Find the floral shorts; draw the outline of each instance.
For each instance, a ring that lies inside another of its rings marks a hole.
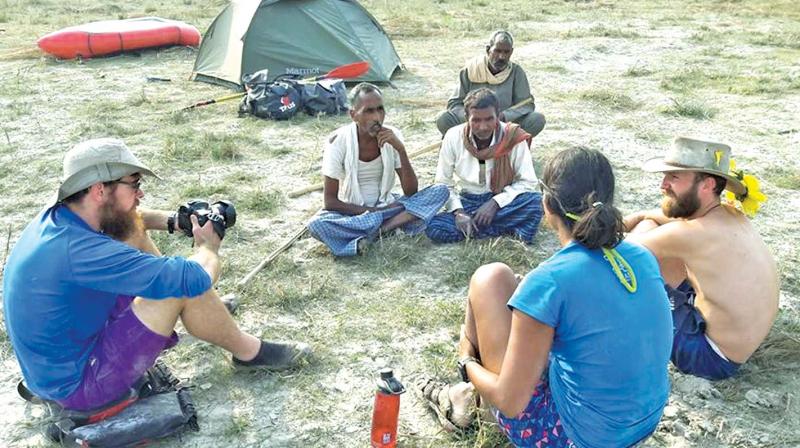
[[[502,431],[516,447],[557,448],[574,448],[575,446],[563,430],[560,417],[557,411],[547,381],[541,381],[536,387],[527,407],[519,414],[513,418],[506,417],[495,408],[494,414]]]

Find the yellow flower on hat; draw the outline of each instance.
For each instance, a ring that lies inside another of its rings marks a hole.
[[[729,191],[725,192],[726,201],[733,205],[737,200],[740,204],[741,210],[749,217],[753,218],[761,206],[761,203],[767,201],[767,196],[760,191],[760,183],[753,175],[745,174],[743,170],[736,170],[736,166],[735,162],[732,158],[730,161],[730,174],[739,179],[744,185],[746,189],[745,193],[738,196]]]

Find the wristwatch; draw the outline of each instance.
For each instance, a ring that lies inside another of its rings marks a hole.
[[[480,359],[470,356],[459,359],[458,364],[458,368],[461,378],[463,382],[470,382],[467,372],[466,367],[468,363],[473,362],[478,363],[476,364],[481,365]]]

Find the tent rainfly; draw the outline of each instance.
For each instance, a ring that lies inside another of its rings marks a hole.
[[[205,34],[195,62],[192,79],[240,89],[242,76],[267,68],[271,80],[282,74],[294,74],[308,77],[323,74],[338,66],[359,61],[369,61],[370,71],[353,81],[388,82],[401,62],[388,36],[376,19],[355,0],[233,0],[217,16]]]

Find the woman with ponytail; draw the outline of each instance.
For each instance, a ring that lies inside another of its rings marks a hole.
[[[561,152],[546,163],[541,182],[546,222],[557,234],[562,248],[518,283],[512,271],[500,262],[480,267],[471,279],[465,324],[462,328],[459,366],[464,382],[450,386],[429,381],[422,391],[444,424],[450,427],[468,424],[473,389],[493,410],[501,429],[516,446],[557,447],[628,447],[646,438],[655,430],[669,396],[668,366],[672,334],[670,310],[656,258],[643,247],[623,241],[622,214],[613,206],[614,176],[608,160],[598,151],[579,148]]]

